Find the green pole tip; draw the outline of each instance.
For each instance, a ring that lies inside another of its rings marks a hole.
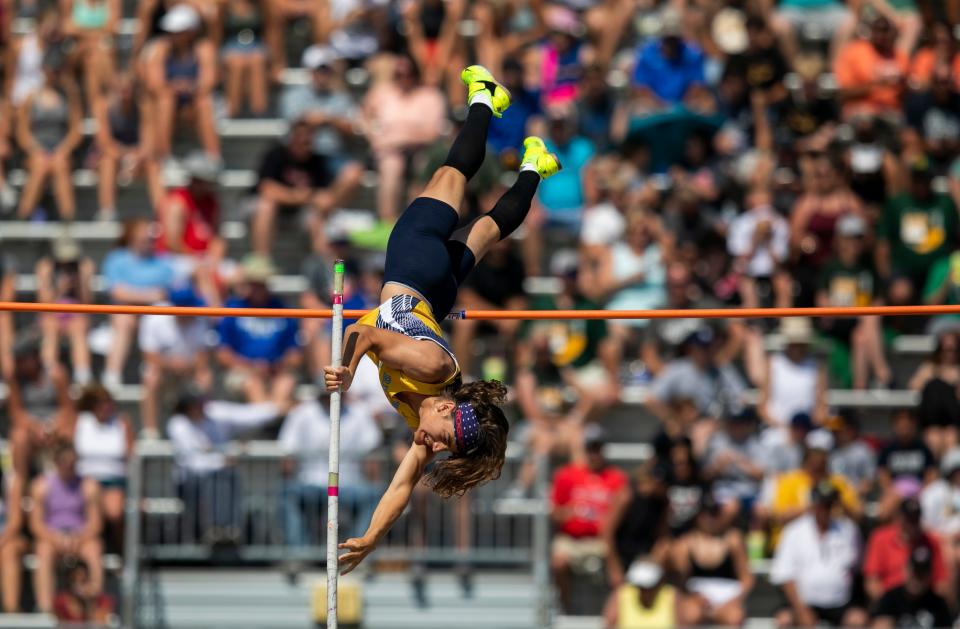
[[[338,273],[343,273],[345,269],[344,262],[341,260],[339,260],[335,262],[335,272]]]

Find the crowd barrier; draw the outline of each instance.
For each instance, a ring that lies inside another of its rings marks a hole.
[[[234,443],[223,453],[228,466],[201,479],[182,474],[170,442],[139,442],[129,463],[123,580],[123,618],[135,628],[144,594],[139,591],[144,570],[164,563],[213,565],[227,557],[232,564],[279,565],[292,562],[322,565],[325,559],[326,489],[302,491],[277,442]],[[549,565],[549,474],[547,460],[535,459],[536,480],[527,498],[514,498],[506,495],[524,462],[523,448],[510,447],[501,478],[475,490],[463,499],[440,500],[422,484],[407,510],[367,562],[372,569],[375,565],[428,563],[432,566],[511,568],[532,574],[539,593],[536,604],[545,627],[552,611]],[[360,466],[368,478],[363,484],[344,477],[341,481],[341,540],[363,531],[363,505],[374,506],[394,471],[396,463],[384,452],[364,459]],[[629,447],[621,453],[634,461],[646,455],[645,449]]]

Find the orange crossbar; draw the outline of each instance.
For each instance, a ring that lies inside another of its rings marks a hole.
[[[828,307],[798,308],[751,308],[656,310],[471,310],[454,312],[447,318],[478,320],[609,320],[703,318],[768,318],[801,317],[916,316],[929,315],[960,314],[960,305],[919,305],[913,306]],[[105,305],[14,302],[0,302],[0,311],[45,313],[162,315],[224,317],[312,318],[327,319],[332,318],[332,309],[292,309]],[[362,310],[344,310],[344,318],[357,319],[367,312]]]

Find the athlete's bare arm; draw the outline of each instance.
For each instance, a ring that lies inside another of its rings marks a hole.
[[[339,385],[343,391],[349,388],[358,363],[365,353],[372,351],[378,355],[382,363],[387,367],[400,370],[413,379],[426,383],[443,383],[456,371],[456,366],[449,354],[435,343],[419,341],[399,333],[364,325],[353,324],[347,327],[344,333],[343,366],[339,368],[324,367],[326,389],[330,391],[336,390]]]
[[[349,573],[368,555],[374,550],[380,541],[404,511],[417,484],[423,476],[425,468],[434,455],[428,448],[414,443],[402,460],[388,488],[382,497],[372,517],[370,525],[363,537],[350,539],[340,544],[339,548],[348,551],[338,559],[342,574]]]

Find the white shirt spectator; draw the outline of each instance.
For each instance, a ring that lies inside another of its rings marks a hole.
[[[378,369],[370,358],[364,355],[359,362],[350,387],[344,395],[344,401],[360,412],[364,412],[382,422],[387,418],[396,418],[399,423],[400,416],[390,404],[383,392]]]
[[[771,277],[778,263],[786,259],[789,249],[789,226],[786,220],[769,206],[763,205],[748,210],[733,220],[729,229],[727,243],[729,253],[735,257],[747,256],[752,252],[743,271],[751,277]],[[766,243],[753,248],[753,239],[758,225],[765,220],[770,223],[770,236]]]
[[[960,488],[945,479],[941,478],[927,485],[920,494],[920,498],[924,528],[933,531],[947,537],[951,537],[960,532]]]
[[[580,240],[583,245],[592,246],[609,246],[621,240],[626,230],[626,221],[622,213],[611,202],[605,202],[588,208],[584,211],[580,233]]]
[[[223,448],[236,434],[258,428],[269,423],[278,417],[281,411],[272,403],[245,404],[222,401],[209,401],[204,406],[204,418],[198,422],[194,422],[186,416],[181,414],[174,415],[168,423],[167,431],[174,448],[176,461],[180,470],[198,474],[203,474],[223,469],[226,465],[226,457],[223,452]]]
[[[298,481],[304,485],[326,487],[328,480],[328,456],[330,437],[330,418],[327,410],[317,399],[300,404],[289,413],[280,430],[279,443],[286,454],[298,459]],[[363,474],[360,466],[364,456],[380,445],[382,438],[381,432],[371,415],[362,408],[345,404],[341,410],[340,453],[340,476],[343,485],[362,482]]]
[[[83,411],[78,416],[75,430],[74,445],[78,455],[77,469],[80,476],[93,478],[99,481],[125,478],[128,440],[126,425],[116,417],[107,422],[100,422],[90,411]]]
[[[145,315],[141,321],[139,331],[139,347],[142,352],[160,354],[168,358],[193,359],[199,353],[207,349],[209,328],[204,317],[190,317],[183,320],[173,316],[161,315]]]
[[[834,518],[826,532],[821,534],[811,513],[792,521],[784,530],[771,565],[770,580],[774,585],[781,586],[789,582],[794,582],[800,600],[807,605],[831,609],[839,608],[850,602],[852,591],[853,571],[858,564],[860,553],[860,535],[855,525],[848,518]]]
[[[811,356],[798,363],[791,360],[781,352],[769,356],[769,398],[767,404],[767,411],[772,419],[782,428],[786,428],[794,416],[799,413],[814,414],[820,369],[817,360]]]

